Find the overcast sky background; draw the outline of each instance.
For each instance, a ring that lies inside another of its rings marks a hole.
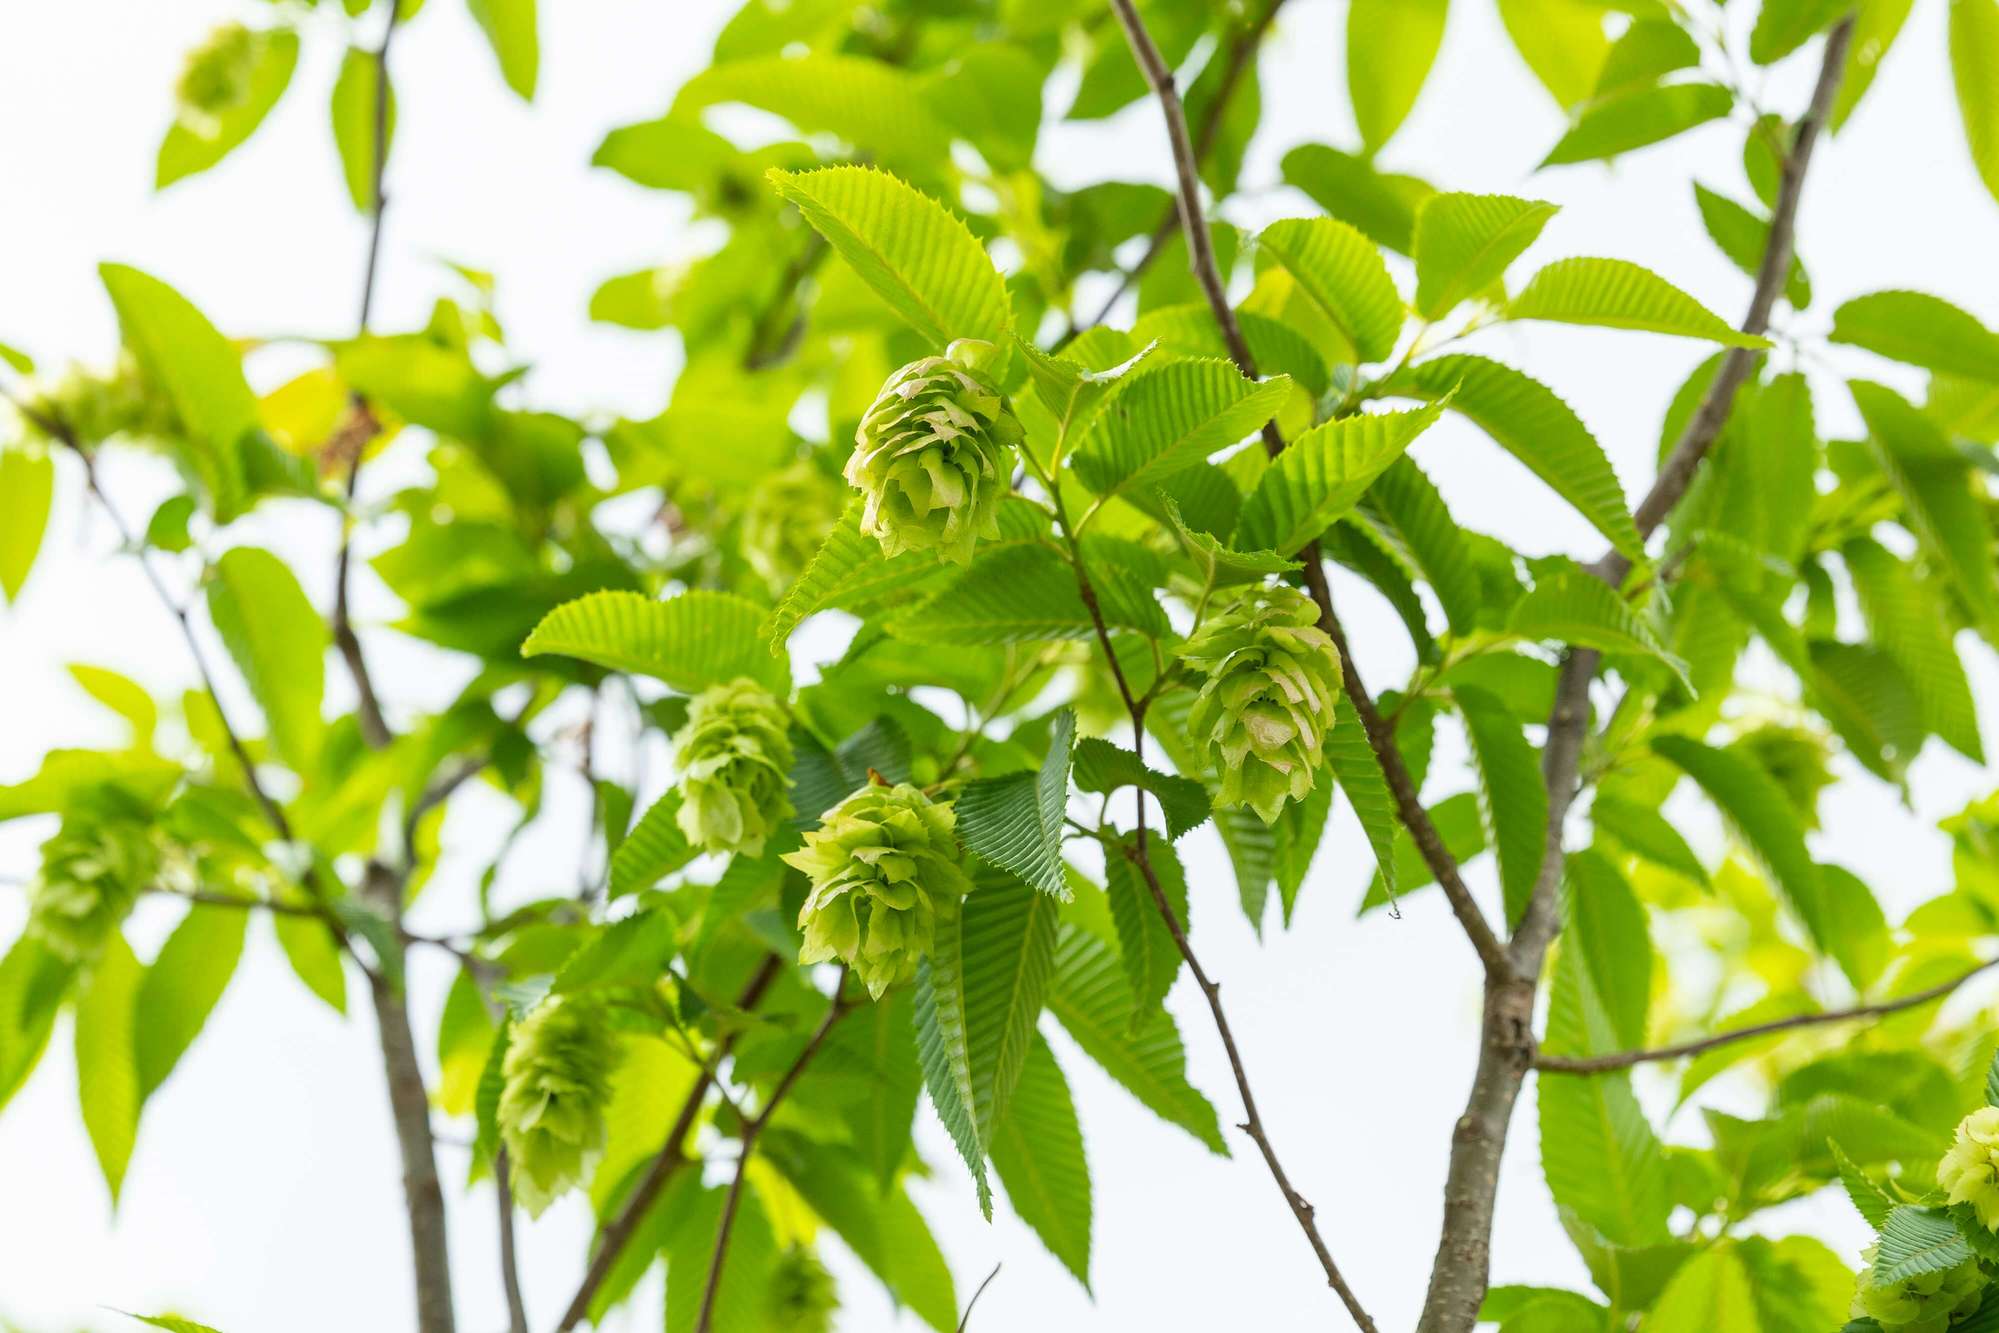
[[[122,1326],[100,1308],[178,1309],[231,1333],[412,1328],[398,1169],[366,1000],[343,1022],[302,990],[259,922],[229,996],[147,1113],[116,1221],[78,1119],[66,1020],[33,1079],[0,1116],[0,1315],[38,1332]],[[350,331],[366,234],[341,190],[324,108],[341,46],[334,23],[312,24],[291,93],[259,135],[217,171],[155,196],[148,186],[181,55],[216,22],[261,10],[246,0],[74,0],[9,7],[0,44],[1,336],[51,365],[109,359],[117,335],[94,265],[124,259],[170,280],[232,334]],[[570,410],[657,411],[679,359],[670,341],[589,324],[584,302],[602,277],[692,252],[682,205],[587,166],[606,128],[657,114],[705,56],[729,7],[715,0],[544,3],[542,90],[532,109],[507,94],[462,4],[435,0],[395,48],[400,115],[377,325],[413,326],[450,282],[440,256],[498,273],[500,307],[535,403]],[[1469,1080],[1479,1002],[1472,957],[1434,893],[1356,923],[1368,854],[1342,809],[1288,931],[1250,932],[1211,834],[1188,843],[1197,945],[1224,992],[1270,1129],[1339,1262],[1385,1329],[1411,1325],[1434,1249],[1448,1139]],[[1324,1329],[1333,1302],[1247,1141],[1226,1161],[1156,1121],[1056,1035],[1055,1046],[1078,1098],[1095,1188],[1094,1300],[1008,1212],[980,1222],[964,1174],[926,1108],[919,1136],[935,1175],[914,1187],[966,1295],[1000,1261],[974,1328]],[[1565,253],[1605,254],[1647,262],[1734,321],[1749,289],[1701,232],[1689,176],[1743,199],[1738,128],[1713,125],[1618,165],[1531,171],[1561,131],[1561,117],[1506,43],[1487,0],[1459,0],[1430,87],[1384,161],[1454,188],[1526,193],[1565,205],[1521,268]],[[1859,116],[1816,160],[1799,230],[1819,301],[1796,325],[1818,335],[1840,299],[1889,286],[1941,292],[1998,325],[1999,206],[1977,185],[1950,99],[1942,0],[1923,0]],[[55,745],[116,743],[119,732],[67,679],[65,662],[102,663],[167,692],[192,683],[174,628],[65,467],[43,558],[20,605],[0,613],[0,781],[19,780]],[[1485,346],[1555,385],[1599,435],[1635,496],[1649,477],[1663,404],[1706,347],[1642,335],[1535,327],[1487,336]],[[1915,810],[1864,777],[1833,792],[1814,852],[1869,877],[1894,915],[1947,884],[1948,851],[1933,822],[1987,785],[1975,767],[1933,749],[1917,766]],[[1337,0],[1293,0],[1263,55],[1265,117],[1244,180],[1276,186],[1282,151],[1309,139],[1351,146]],[[1542,551],[1596,555],[1599,539],[1475,430],[1446,420],[1415,448],[1462,521]],[[1540,1185],[1531,1097],[1514,1120],[1494,1249],[1495,1280],[1587,1284]],[[1045,129],[1040,162],[1059,183],[1171,176],[1157,109],[1148,102],[1102,125]],[[522,1230],[527,1297],[537,1330],[552,1323],[574,1286],[589,1231],[584,1203],[574,1197]],[[449,1195],[462,1329],[502,1328],[491,1190]],[[507,898],[573,882],[583,808],[577,784],[552,782],[546,828],[511,862]],[[447,930],[470,919],[464,882],[506,808],[473,798],[447,824],[447,865],[414,924]],[[241,536],[292,557],[310,593],[329,601],[331,524],[296,507],[244,522]],[[1344,611],[1377,689],[1408,669],[1406,637],[1374,597],[1341,583]],[[1174,996],[1195,1079],[1230,1124],[1240,1109],[1199,997],[1184,980]],[[402,698],[442,700],[457,680],[384,630],[371,639],[379,676]],[[874,1283],[831,1241],[850,1331],[903,1328]],[[1793,1206],[1780,1220],[1819,1231],[1854,1259],[1861,1237],[1843,1205],[1829,1198]],[[47,821],[0,827],[0,878],[29,876]],[[121,461],[117,502],[138,518],[164,493],[165,478]],[[421,958],[411,984],[426,1046],[450,974]],[[1816,67],[1808,54],[1770,77],[1766,100],[1795,111]],[[1271,188],[1233,212],[1250,223],[1311,209],[1295,193]],[[1999,688],[1990,653],[1965,640],[1990,729]],[[134,940],[148,953],[176,914],[155,902],[134,918]],[[1822,428],[1851,429],[1852,404],[1820,375]],[[0,887],[0,940],[13,937],[23,914],[18,890]],[[1703,851],[1719,852],[1719,829],[1698,810],[1684,824]],[[655,1327],[655,1296],[613,1321],[616,1328]],[[393,601],[370,584],[361,610],[386,619]],[[443,1146],[446,1178],[462,1178],[465,1152]],[[1830,362],[1893,380],[1881,366],[1835,356]],[[1698,1118],[1682,1112],[1669,1131],[1697,1135]]]

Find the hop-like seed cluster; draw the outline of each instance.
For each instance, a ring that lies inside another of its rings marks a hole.
[[[188,52],[176,89],[181,118],[199,130],[209,128],[226,113],[248,101],[251,94],[256,62],[256,36],[241,23],[227,23],[214,29],[202,44]]]
[[[805,847],[782,858],[807,876],[811,884],[798,920],[804,933],[803,964],[843,959],[877,999],[891,986],[914,977],[917,962],[933,948],[936,896],[965,894],[972,887],[961,866],[954,836],[955,814],[950,806],[934,802],[913,785],[868,785],[825,812],[821,828],[804,834]]]
[[[831,1333],[834,1314],[838,1307],[837,1287],[830,1273],[810,1249],[795,1244],[778,1257],[769,1281],[767,1318],[764,1327],[771,1333]]]
[[[159,866],[159,854],[145,826],[133,820],[92,821],[79,823],[66,822],[42,848],[42,867],[33,892],[27,930],[51,952],[75,964],[95,961]]]
[[[959,340],[943,356],[924,358],[895,370],[861,421],[844,476],[866,496],[861,525],[892,556],[906,550],[935,549],[946,562],[968,562],[978,536],[997,536],[997,508],[1010,486],[1013,450],[1024,434],[1000,390],[988,379],[982,364],[992,346],[973,340]]]
[[[750,679],[740,677],[694,696],[686,723],[674,738],[675,762],[680,770],[682,803],[675,818],[690,842],[706,851],[760,854],[773,828],[793,811],[787,793],[793,754],[784,704],[771,692]]]
[[[1313,788],[1322,759],[1324,737],[1333,725],[1341,680],[1340,660],[1329,636],[1316,626],[1317,608],[1310,598],[1287,586],[1250,587],[1228,605],[1212,613],[1180,649],[1181,659],[1204,678],[1188,719],[1192,739],[1207,746],[1222,783],[1220,805],[1250,805],[1266,823],[1274,820],[1287,800],[1302,800]]]
[[[167,396],[127,353],[109,373],[73,366],[32,400],[30,421],[39,418],[59,423],[63,430],[89,445],[116,437],[167,438],[181,434],[180,420]]]
[[[531,1215],[538,1215],[556,1198],[585,1179],[603,1150],[606,1134],[603,1116],[619,1047],[595,1007],[573,1000],[553,997],[542,1002],[514,1027],[502,1065],[503,1086],[496,1119],[510,1160],[513,1195]]]
[[[1873,1318],[1887,1333],[1946,1333],[1954,1319],[1979,1307],[1986,1279],[1974,1258],[1949,1269],[1922,1274],[1891,1283],[1877,1284],[1873,1281],[1876,1247],[1870,1247],[1863,1253],[1869,1265],[1859,1276],[1850,1309],[1852,1316]]]
[[[1999,1108],[1987,1106],[1979,1109],[1966,1116],[1957,1127],[1953,1144],[1939,1164],[1937,1178],[1939,1186],[1946,1190],[1951,1204],[1971,1204],[1984,1227],[1999,1232]]]
[[[801,461],[766,477],[752,492],[741,521],[741,547],[746,560],[776,593],[794,582],[838,520],[844,498],[837,482],[808,461]]]

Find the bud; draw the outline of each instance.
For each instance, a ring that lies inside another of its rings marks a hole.
[[[1331,638],[1317,626],[1317,607],[1309,597],[1286,585],[1250,586],[1222,609],[1212,612],[1180,649],[1180,659],[1205,677],[1189,716],[1190,737],[1206,747],[1223,783],[1218,802],[1224,806],[1250,805],[1266,823],[1274,821],[1286,800],[1301,800],[1312,791],[1322,759],[1324,737],[1333,725],[1341,679],[1341,665]]]
[[[869,784],[824,813],[821,828],[804,834],[804,847],[781,858],[808,876],[810,888],[797,921],[805,936],[799,961],[810,964],[836,958],[846,961],[876,999],[894,984],[913,978],[918,960],[930,952],[934,939],[934,894],[964,895],[972,885],[961,868],[954,835],[955,814],[950,805],[935,803],[912,785]]]
[[[116,819],[76,823],[68,820],[42,848],[42,868],[33,891],[27,930],[52,953],[73,963],[89,963],[99,956],[109,935],[118,928],[159,866],[159,855],[144,825],[132,820]]]
[[[180,118],[198,132],[213,136],[221,117],[250,100],[257,54],[256,35],[240,23],[226,23],[213,30],[201,45],[188,52],[176,89]]]
[[[797,579],[839,519],[844,496],[835,482],[810,461],[800,461],[763,479],[750,496],[741,521],[741,547],[748,564],[778,593]]]
[[[1948,1201],[1953,1204],[1971,1204],[1983,1226],[1999,1232],[1999,1108],[1987,1106],[1970,1113],[1957,1126],[1954,1143],[1940,1162],[1937,1173],[1938,1185],[1948,1191]]]
[[[603,1150],[606,1136],[603,1114],[609,1095],[610,1076],[620,1051],[615,1039],[594,1008],[579,1001],[557,997],[544,1000],[513,1028],[502,1065],[503,1085],[496,1118],[510,1160],[513,1195],[532,1216],[538,1216],[553,1200],[586,1178]]]
[[[940,357],[927,357],[895,370],[861,420],[844,476],[866,496],[861,525],[891,557],[905,550],[936,549],[943,560],[958,563],[969,561],[977,536],[997,536],[997,504],[1010,488],[1013,450],[1024,434],[998,387],[988,380],[983,361],[994,352],[989,343],[959,339]]]
[[[1862,1253],[1869,1265],[1859,1276],[1849,1312],[1857,1318],[1872,1318],[1888,1333],[1945,1333],[1955,1318],[1977,1309],[1987,1280],[1974,1258],[1948,1269],[1921,1274],[1892,1283],[1876,1285],[1872,1279],[1878,1246],[1870,1246]]]
[[[686,723],[673,739],[683,801],[675,817],[681,830],[693,844],[708,852],[742,852],[756,857],[776,824],[793,812],[787,793],[793,756],[785,707],[775,695],[755,682],[742,677],[704,691],[692,699]]]
[[[833,1333],[832,1316],[839,1306],[837,1288],[831,1275],[810,1248],[793,1244],[777,1259],[768,1287],[768,1310],[764,1327],[771,1333]]]

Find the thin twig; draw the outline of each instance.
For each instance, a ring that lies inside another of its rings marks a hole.
[[[635,1188],[617,1217],[606,1229],[582,1281],[555,1332],[566,1333],[588,1318],[591,1303],[661,1192],[687,1160],[682,1150],[713,1079],[710,1067],[703,1069],[686,1095],[647,1174]],[[766,957],[737,1000],[738,1010],[754,1009],[780,972],[783,964],[774,954]],[[718,1065],[733,1047],[738,1033],[730,1032],[721,1039],[715,1061]]]
[[[509,1333],[528,1333],[528,1321],[519,1275],[515,1229],[515,1216],[509,1176],[510,1165],[505,1147],[501,1146],[495,1155],[494,1174],[497,1200],[501,1277],[509,1315]]]
[[[1002,1266],[998,1261],[979,1285],[968,1302],[955,1333],[966,1333],[974,1309],[986,1289],[997,1276]]]

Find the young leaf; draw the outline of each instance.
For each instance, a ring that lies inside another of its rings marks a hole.
[[[1694,39],[1672,19],[1640,17],[1635,19],[1613,45],[1605,58],[1596,83],[1595,96],[1601,97],[1635,87],[1658,84],[1666,74],[1698,66],[1701,50]]]
[[[1975,705],[1966,673],[1954,646],[1946,610],[1904,563],[1871,538],[1849,540],[1840,550],[1872,639],[1903,672],[1916,694],[1924,727],[1975,762],[1984,762]]]
[[[1499,0],[1498,11],[1508,34],[1529,69],[1565,112],[1593,93],[1612,45],[1604,29],[1604,11],[1589,0]]]
[[[1446,399],[1412,411],[1361,415],[1329,421],[1297,437],[1264,472],[1257,486],[1246,501],[1232,542],[1242,549],[1271,550],[1287,556],[1317,537],[1357,503],[1370,486],[1442,412]]]
[[[1141,1023],[1162,1004],[1184,961],[1170,930],[1162,918],[1150,887],[1133,854],[1134,844],[1128,840],[1106,849],[1105,890],[1119,943],[1119,950],[1134,1000],[1134,1021]],[[1184,933],[1189,927],[1187,886],[1183,869],[1170,844],[1148,839],[1148,862]]]
[[[1102,370],[1094,370],[1079,361],[1046,353],[1016,333],[1012,340],[1013,348],[1021,354],[1042,405],[1046,408],[1055,425],[1055,444],[1059,453],[1086,436],[1089,427],[1106,400],[1153,350],[1149,343],[1121,363]],[[1070,350],[1072,355],[1082,344],[1080,337]]]
[[[1071,749],[1075,731],[1074,712],[1065,709],[1055,717],[1046,758],[1039,771],[978,780],[967,785],[955,802],[958,836],[967,848],[987,860],[1010,871],[1043,892],[1066,902],[1070,894],[1061,860]]]
[[[724,103],[741,103],[783,118],[805,134],[831,134],[864,153],[908,169],[935,175],[948,155],[950,136],[936,101],[954,94],[928,91],[919,77],[886,61],[817,50],[801,56],[775,53],[716,63],[686,82],[675,98],[672,116],[698,121],[705,108]]]
[[[176,1316],[168,1315],[144,1316],[128,1314],[126,1316],[141,1323],[166,1330],[170,1333],[219,1333],[219,1331],[207,1325]]]
[[[932,199],[885,172],[868,167],[838,166],[800,174],[775,170],[768,175],[780,195],[793,204],[874,291],[940,351],[956,338],[980,339],[1002,346],[1009,319],[1009,306],[1003,281],[980,243],[957,217]]]
[[[386,159],[387,147],[377,148],[376,138],[379,62],[375,53],[351,46],[345,53],[332,94],[331,111],[333,133],[350,199],[358,211],[371,214],[376,209],[375,180],[378,155]],[[396,118],[396,98],[392,85],[388,95],[385,137],[393,143]]]
[[[1415,309],[1424,318],[1434,320],[1500,281],[1509,265],[1532,244],[1558,207],[1552,204],[1500,195],[1441,193],[1429,197],[1416,209],[1414,251],[1418,278]]]
[[[659,880],[693,860],[698,853],[676,822],[682,798],[677,790],[669,790],[650,806],[612,854],[609,870],[609,896],[614,900],[654,886]],[[850,787],[840,791],[842,797]]]
[[[1860,0],[1846,70],[1836,95],[1829,123],[1834,132],[1843,126],[1871,84],[1881,61],[1892,47],[1913,7],[1914,0]]]
[[[1883,1286],[1930,1273],[1946,1271],[1973,1258],[1972,1252],[1949,1217],[1942,1211],[1926,1207],[1900,1206],[1893,1209],[1881,1227],[1874,1267],[1874,1281]]]
[[[1835,311],[1830,340],[1859,347],[1885,357],[1940,372],[1988,383],[1999,383],[1999,337],[1968,312],[1938,297],[1915,291],[1893,290],[1868,294],[1845,302]]]
[[[1188,360],[1159,365],[1127,378],[1099,410],[1073,457],[1076,473],[1094,492],[1107,497],[1131,487],[1153,486],[1172,473],[1201,462],[1211,454],[1239,442],[1273,417],[1291,390],[1291,380],[1281,376],[1261,383],[1245,379],[1230,361]]]
[[[1355,116],[1367,154],[1372,155],[1388,142],[1412,109],[1442,43],[1449,0],[1355,0],[1348,11],[1346,54],[1347,82]]]
[[[478,981],[469,967],[461,967],[448,992],[439,1022],[436,1047],[439,1076],[434,1095],[438,1109],[448,1116],[474,1114],[478,1088],[493,1042],[497,1025],[489,1011]]]
[[[1462,530],[1451,517],[1439,491],[1412,458],[1405,454],[1380,475],[1365,495],[1360,510],[1366,522],[1384,532],[1400,548],[1430,586],[1455,633],[1469,633],[1474,627],[1483,595]]]
[[[1587,849],[1570,854],[1565,865],[1569,944],[1580,950],[1592,985],[1615,1042],[1625,1050],[1644,1046],[1652,988],[1653,955],[1644,908],[1615,866],[1602,854]]]
[[[323,726],[324,659],[330,640],[325,622],[315,611],[288,567],[272,553],[253,547],[239,547],[224,553],[216,564],[206,592],[210,617],[267,719],[272,740],[287,764],[301,774],[312,772],[318,754]]]
[[[1542,167],[1610,158],[1666,140],[1696,126],[1728,116],[1733,108],[1733,96],[1727,89],[1705,82],[1635,87],[1591,103],[1541,163]]]
[[[1517,924],[1525,910],[1539,873],[1547,842],[1547,795],[1540,780],[1540,759],[1521,726],[1498,699],[1482,690],[1461,685],[1452,691],[1464,724],[1478,780],[1479,804],[1498,863],[1508,924]]]
[[[1734,347],[1768,348],[1769,340],[1740,333],[1677,287],[1639,265],[1618,259],[1574,258],[1555,261],[1539,271],[1507,308],[1509,318],[1599,326],[1703,339]]]
[[[1286,153],[1281,164],[1285,181],[1302,191],[1330,215],[1353,227],[1381,246],[1404,255],[1412,253],[1415,210],[1434,191],[1427,183],[1410,176],[1378,172],[1370,162],[1319,143],[1304,143]]]
[[[66,998],[78,968],[56,956],[31,935],[23,933],[0,959],[0,1108],[4,1106],[30,1074],[44,1050],[59,1007]]]
[[[221,113],[198,125],[179,117],[170,125],[158,149],[154,185],[157,190],[213,167],[253,135],[288,87],[296,65],[300,41],[295,31],[280,28],[252,31],[250,38],[253,50],[246,94]]]
[[[1538,579],[1533,589],[1512,608],[1507,627],[1510,633],[1530,640],[1558,642],[1607,652],[1649,656],[1663,663],[1686,684],[1685,665],[1665,650],[1651,628],[1614,589],[1584,570],[1573,568]]]
[[[1326,740],[1326,759],[1341,791],[1345,792],[1377,862],[1377,874],[1387,900],[1393,901],[1399,890],[1399,875],[1395,854],[1396,812],[1384,775],[1352,702],[1343,693],[1337,704],[1335,723]]]
[[[676,689],[690,694],[741,676],[754,680],[781,694],[789,692],[789,667],[785,660],[771,657],[760,634],[763,614],[755,604],[732,594],[696,589],[660,602],[637,593],[617,591],[596,592],[559,606],[538,624],[520,649],[524,657],[554,654],[577,658],[611,670],[654,676]]]
[[[0,592],[9,603],[18,599],[40,549],[53,499],[54,469],[52,459],[44,452],[31,452],[21,447],[0,447]]]
[[[919,1061],[933,1106],[973,1176],[982,1213],[991,1219],[991,1194],[985,1166],[986,1146],[980,1127],[970,1053],[966,967],[961,902],[947,894],[936,900],[935,949],[920,962],[914,990],[915,1029]]]
[[[242,950],[249,912],[234,908],[196,903],[169,936],[138,986],[133,1035],[142,1101],[163,1083],[199,1032],[230,981]]]
[[[1882,1189],[1866,1176],[1859,1166],[1849,1157],[1836,1141],[1829,1141],[1827,1145],[1835,1162],[1842,1185],[1857,1210],[1870,1227],[1880,1230],[1895,1205],[1894,1200]]]
[[[1705,229],[1726,257],[1746,274],[1756,277],[1769,243],[1770,223],[1746,207],[1695,182],[1694,187],[1696,201]],[[1793,253],[1785,287],[1785,296],[1793,308],[1801,310],[1810,305],[1812,289],[1801,261]]]
[[[1383,361],[1392,353],[1401,328],[1404,306],[1378,251],[1367,238],[1351,226],[1331,218],[1282,220],[1261,231],[1256,243],[1295,278],[1303,292],[1351,344],[1361,363]]]
[[[1058,640],[1084,640],[1093,637],[1093,620],[1078,591],[1073,571],[1056,551],[1041,545],[1015,545],[980,554],[967,571],[925,603],[891,621],[888,627],[895,636],[925,643],[978,646]],[[1163,612],[1151,595],[1132,595],[1115,582],[1111,570],[1093,569],[1105,619],[1112,626],[1163,638],[1171,630]]]
[[[991,1146],[993,1163],[1013,1207],[1049,1249],[1088,1290],[1092,1221],[1091,1185],[1076,1109],[1067,1083],[1044,1038],[1034,1035],[1013,1096],[1011,1114],[998,1128]]]
[[[1007,877],[981,877],[978,888],[964,900],[962,911],[962,966],[967,1065],[977,1141],[988,1148],[1006,1117],[1051,979],[1056,939],[1058,908],[1053,897]]]
[[[1126,786],[1138,787],[1156,797],[1166,821],[1166,835],[1173,840],[1205,821],[1210,815],[1210,799],[1205,787],[1192,779],[1160,773],[1145,765],[1137,755],[1100,738],[1091,737],[1077,741],[1074,754],[1074,781],[1079,790],[1105,794]]]
[[[1706,868],[1678,831],[1656,809],[1607,793],[1600,793],[1591,804],[1591,820],[1597,831],[1608,835],[1624,848],[1662,868],[1670,870],[1706,888],[1710,882]]]
[[[1855,0],[1763,0],[1750,36],[1749,51],[1752,61],[1760,65],[1772,64],[1793,52],[1855,6]]]
[[[1953,0],[1949,7],[1949,52],[1954,81],[1968,148],[1973,162],[1989,191],[1999,199],[1999,0]]]
[[[346,1013],[346,979],[339,946],[326,921],[315,917],[286,913],[274,913],[273,927],[281,947],[295,974],[308,989],[340,1014]]]
[[[532,101],[536,87],[539,64],[539,43],[537,21],[537,0],[467,0],[468,9],[485,34],[499,64],[502,75],[509,87],[524,100]]]
[[[143,1099],[134,1041],[135,1008],[144,971],[120,933],[114,931],[79,995],[75,1013],[75,1055],[79,1102],[84,1123],[115,1207],[136,1138]]]
[[[858,497],[851,501],[800,577],[794,582],[760,629],[773,654],[781,656],[792,631],[807,617],[831,606],[863,604],[921,586],[939,573],[937,562],[920,552],[907,552],[884,560],[878,539],[860,532],[860,517],[864,503]]]
[[[1726,1242],[1692,1256],[1674,1272],[1645,1321],[1649,1333],[1705,1333],[1709,1330],[1739,1329],[1749,1333],[1762,1329],[1754,1286],[1739,1254]]]

